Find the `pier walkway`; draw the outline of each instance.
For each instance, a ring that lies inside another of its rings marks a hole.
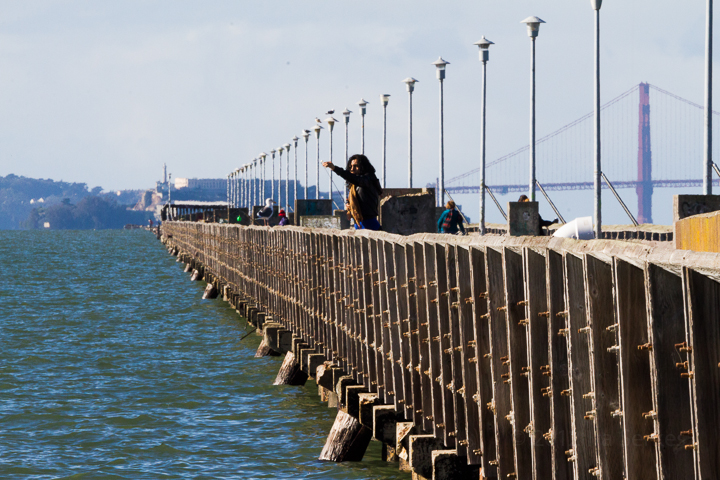
[[[271,348],[287,355],[283,369],[295,367],[316,380],[329,400],[335,395],[340,411],[321,458],[347,461],[361,456],[370,434],[382,442],[416,478],[575,479],[720,479],[720,254],[675,250],[670,242],[605,240],[579,241],[549,237],[459,236],[427,234],[404,236],[365,231],[251,227],[189,222],[164,222],[161,233],[168,248],[262,329]]]

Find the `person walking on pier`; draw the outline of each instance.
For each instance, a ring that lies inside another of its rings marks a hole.
[[[280,219],[278,225],[279,226],[284,226],[288,224],[288,220],[284,209],[280,209],[278,213],[278,215]]]
[[[381,230],[381,224],[377,221],[379,201],[383,190],[375,173],[375,169],[365,155],[357,154],[350,157],[346,169],[337,166],[330,162],[323,162],[323,166],[330,169],[346,181],[350,191],[345,207],[349,214],[354,220],[356,229]]]
[[[445,233],[456,234],[460,231],[464,236],[466,233],[463,224],[462,216],[458,210],[456,210],[456,205],[454,201],[451,200],[446,203],[446,209],[440,217],[437,224],[438,229],[438,233]]]

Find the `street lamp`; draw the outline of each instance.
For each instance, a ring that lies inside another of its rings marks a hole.
[[[312,128],[315,132],[316,140],[317,164],[316,169],[316,199],[320,199],[319,186],[319,182],[320,160],[320,144],[319,146],[320,131],[324,128],[317,124]]]
[[[479,48],[480,60],[483,66],[482,77],[481,124],[481,159],[480,182],[480,226],[479,224],[480,235],[486,235],[485,222],[485,187],[486,153],[486,73],[487,63],[489,59],[489,47],[494,44],[483,36],[481,40],[475,43]]]
[[[402,81],[406,84],[409,95],[409,126],[408,149],[408,188],[412,188],[413,182],[412,175],[413,171],[412,166],[412,149],[413,145],[412,138],[412,94],[414,90],[415,83],[419,81],[411,77],[409,77]]]
[[[704,146],[703,187],[703,194],[708,196],[712,194],[712,104],[713,91],[712,86],[713,67],[712,69],[713,55],[713,0],[707,0],[706,7],[706,72],[705,95],[705,119]]]
[[[365,138],[364,134],[366,109],[368,102],[363,99],[356,103],[360,106],[361,122],[361,154],[365,155],[364,154],[365,150]]]
[[[285,210],[286,216],[289,212],[289,173],[290,155],[290,151],[291,145],[287,142],[284,146],[286,152],[286,171],[285,182],[286,180],[285,189]]]
[[[345,132],[345,153],[344,158],[346,166],[349,158],[349,142],[348,137],[349,125],[351,110],[350,112],[347,108],[342,112],[344,116]],[[347,198],[347,190],[345,193],[345,198]]]
[[[275,163],[274,165],[275,160],[275,156],[276,150],[272,148],[271,152],[272,158],[272,167],[271,188],[271,197],[274,201],[274,192],[275,184],[274,186],[275,174]]]
[[[293,207],[293,211],[295,211],[295,205],[297,201],[297,147],[299,138],[295,135],[292,140],[294,144],[294,181],[293,190],[294,198]]]
[[[441,58],[440,56],[439,59],[432,64],[436,66],[437,76],[440,87],[440,161],[439,172],[440,174],[438,183],[440,206],[444,205],[445,192],[444,185],[444,138],[443,103],[443,82],[445,78],[446,65],[450,63]]]
[[[595,109],[594,113],[595,131],[594,145],[595,149],[594,156],[594,206],[595,228],[595,238],[602,238],[601,185],[601,122],[600,75],[600,9],[602,4],[602,0],[591,0],[591,5],[595,12],[595,86],[594,95]]]
[[[303,198],[306,199],[308,198],[308,142],[310,134],[308,130],[303,130],[303,133],[300,135],[304,138],[305,144],[305,162],[304,160],[305,173],[304,194]]]
[[[382,189],[386,188],[386,148],[387,126],[387,106],[389,101],[390,95],[388,94],[384,94],[380,96],[383,109],[383,137],[382,160]]]
[[[278,149],[279,160],[278,183],[278,197],[277,202],[278,208],[281,208],[282,202],[282,157],[284,149],[284,146],[280,146]]]
[[[330,146],[329,160],[332,164],[333,158],[333,134],[334,124],[338,121],[331,116],[324,120],[328,124],[330,133],[329,134],[329,148]],[[332,175],[328,172],[329,183],[328,184],[329,199],[332,200]]]
[[[531,89],[530,134],[530,169],[529,192],[529,197],[530,201],[535,201],[536,177],[535,178],[536,166],[535,126],[535,40],[539,33],[540,24],[545,22],[537,17],[531,16],[521,22],[527,25],[528,36],[531,38],[532,51],[531,49]]]
[[[260,176],[259,176],[257,168],[258,159],[256,157],[252,162],[253,166],[253,170],[255,173],[254,177],[255,177],[254,181],[255,185],[255,193],[256,201],[255,205],[259,205],[262,204],[262,199],[258,198],[260,193],[259,188],[258,181]]]
[[[267,155],[264,151],[259,156],[260,160],[261,172],[261,187],[260,189],[261,193],[261,197],[264,201],[265,197],[265,188],[266,190],[265,181],[266,176],[265,173],[265,163]]]

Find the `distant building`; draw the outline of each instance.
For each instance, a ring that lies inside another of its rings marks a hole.
[[[225,191],[227,187],[227,179],[207,179],[185,178],[176,178],[174,184],[174,188],[179,190],[184,188],[204,190]]]

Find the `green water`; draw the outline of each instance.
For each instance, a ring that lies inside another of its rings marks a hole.
[[[261,479],[410,479],[395,466],[380,461],[380,443],[372,442],[363,462],[338,464],[316,461],[336,413],[320,401],[313,381],[300,388],[271,386],[282,359],[253,357],[260,340],[255,334],[241,341],[248,325],[221,300],[201,300],[204,283],[189,281],[189,277],[151,234],[144,231],[0,232],[0,253],[4,265],[0,299],[0,479],[205,479],[226,478]]]

